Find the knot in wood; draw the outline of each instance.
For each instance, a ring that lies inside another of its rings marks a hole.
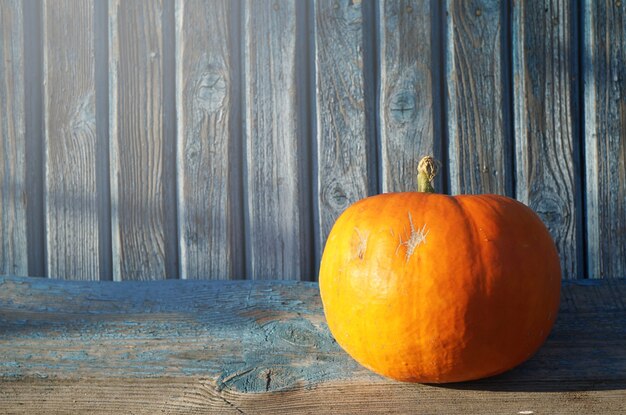
[[[342,184],[336,181],[331,181],[325,188],[322,194],[322,199],[326,201],[333,209],[342,210],[348,207],[350,198]]]
[[[204,73],[199,79],[196,91],[196,101],[199,107],[205,111],[211,113],[216,112],[222,108],[227,94],[227,83],[225,77],[218,71],[212,70]]]
[[[415,115],[416,103],[415,95],[411,92],[407,91],[401,91],[392,96],[390,106],[390,111],[393,119],[399,123],[405,123],[412,119]]]

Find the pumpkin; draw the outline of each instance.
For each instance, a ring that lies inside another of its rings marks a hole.
[[[434,193],[431,183],[437,166],[432,157],[426,157],[419,164],[418,192],[388,193],[365,198],[348,207],[336,221],[327,239],[320,265],[319,284],[322,302],[329,329],[340,346],[360,364],[381,375],[401,381],[435,383],[466,381],[495,375],[513,368],[533,355],[545,341],[556,319],[560,295],[560,262],[554,242],[542,221],[529,207],[511,198],[492,194],[451,196]]]

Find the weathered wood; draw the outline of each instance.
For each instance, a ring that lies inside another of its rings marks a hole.
[[[246,198],[245,218],[248,237],[246,243],[247,277],[253,279],[300,279],[310,275],[311,247],[309,209],[307,205],[309,190],[306,173],[308,166],[307,158],[306,121],[301,110],[306,101],[306,92],[301,62],[306,60],[306,49],[298,48],[297,37],[297,1],[263,2],[251,0],[245,3],[244,28],[245,106]]]
[[[181,279],[209,278],[224,279],[241,277],[243,273],[242,207],[240,183],[239,132],[237,113],[239,81],[234,63],[237,59],[235,45],[237,40],[231,38],[234,8],[232,2],[227,0],[214,2],[194,0],[176,0],[176,33],[178,149],[178,198],[180,258]]]
[[[24,117],[24,75],[23,24],[22,2],[14,0],[0,2],[0,164],[0,274],[28,275],[26,212],[25,122]]]
[[[506,3],[493,0],[447,0],[447,16],[446,77],[447,91],[450,194],[479,193],[513,194],[512,148],[508,98],[505,93],[507,62],[504,58],[507,46],[505,40],[506,29],[505,25]]]
[[[25,183],[28,269],[28,275],[33,276],[44,277],[46,272],[45,261],[45,235],[44,204],[43,197],[44,193],[43,118],[43,65],[42,0],[23,0],[23,28],[24,104],[25,160],[26,172]]]
[[[335,219],[351,203],[371,193],[413,189],[415,163],[425,152],[447,161],[437,188],[451,193],[490,192],[511,194],[534,208],[551,230],[561,252],[564,277],[622,277],[626,268],[626,244],[614,242],[626,233],[626,138],[624,2],[555,0],[503,2],[492,0],[415,0],[366,2],[343,0],[264,2],[182,0],[55,2],[6,0],[2,2],[0,80],[0,272],[71,278],[151,279],[180,276],[184,278],[299,277],[314,275],[325,239]]]
[[[620,277],[626,274],[626,214],[626,40],[626,2],[604,2],[586,0],[582,9],[584,36],[582,75],[584,79],[584,117],[586,178],[584,191],[586,196],[587,266],[587,275],[591,278]]]
[[[416,185],[417,165],[422,156],[433,155],[441,161],[441,137],[435,135],[436,115],[439,95],[437,70],[438,61],[434,60],[433,43],[432,38],[435,12],[432,2],[413,0],[402,1],[386,0],[378,3],[380,51],[380,65],[379,69],[380,87],[379,108],[381,151],[381,192],[415,191]],[[441,175],[438,175],[435,187],[441,189]]]
[[[516,159],[517,175],[516,198],[535,210],[550,230],[560,254],[563,276],[571,278],[583,277],[582,265],[580,180],[582,174],[579,162],[577,142],[579,136],[576,131],[578,122],[577,103],[577,57],[576,53],[574,3],[568,0],[554,1],[537,1],[515,2],[513,10],[512,37],[513,41],[514,113],[516,129]]]
[[[112,283],[45,280],[0,276],[0,411],[4,413],[56,413],[70,410],[93,413],[129,412],[138,413],[223,411],[227,413],[408,413],[519,413],[523,412],[568,414],[581,413],[619,414],[626,411],[626,280],[564,281],[560,314],[549,340],[532,359],[504,375],[479,381],[439,386],[399,383],[376,376],[350,359],[333,340],[325,323],[317,284],[300,282],[165,281]]]
[[[43,2],[44,74],[44,134],[46,253],[46,275],[53,278],[99,280],[99,242],[98,205],[96,183],[96,149],[97,143],[95,110],[94,1],[48,0]]]
[[[94,55],[95,68],[94,72],[95,80],[95,91],[96,143],[96,188],[98,203],[98,214],[99,258],[100,280],[113,280],[112,261],[112,250],[111,235],[112,231],[111,214],[110,162],[109,105],[109,84],[108,79],[109,75],[108,56],[108,2],[94,1],[94,42],[95,46]]]
[[[165,169],[165,158],[174,156],[165,151],[169,147],[166,142],[174,137],[166,137],[163,126],[163,52],[162,25],[163,0],[133,2],[112,0],[109,4],[109,24],[110,158],[113,265],[113,276],[115,280],[136,279],[142,280],[175,277],[175,253],[166,251],[167,239],[176,236],[166,234],[169,224],[176,221],[170,214],[176,199],[168,194],[169,187]]]
[[[314,189],[316,210],[315,229],[316,259],[319,259],[328,234],[337,217],[351,204],[375,191],[376,187],[375,174],[376,170],[375,161],[371,154],[374,130],[365,108],[372,96],[371,85],[365,85],[365,68],[363,21],[363,5],[361,1],[337,0],[315,0],[314,5],[314,17],[313,26],[315,45],[314,53],[316,92],[316,151],[314,169],[316,185]]]
[[[17,415],[84,413],[95,414],[127,413],[152,415],[156,413],[175,414],[286,414],[427,414],[431,415],[472,414],[498,415],[505,414],[587,414],[622,415],[626,410],[625,400],[626,396],[623,387],[602,389],[602,385],[590,390],[581,390],[566,384],[558,391],[519,387],[520,390],[494,390],[477,388],[466,390],[461,387],[445,387],[377,382],[329,383],[311,388],[295,388],[288,392],[249,394],[227,390],[216,392],[210,381],[203,378],[161,378],[157,379],[121,379],[66,381],[39,379],[4,384],[0,391],[0,410]]]

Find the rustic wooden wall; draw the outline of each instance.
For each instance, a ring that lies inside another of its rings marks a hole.
[[[208,0],[102,1],[5,0],[0,7],[0,273],[94,280],[203,279],[314,279],[325,239],[336,217],[351,203],[373,193],[412,190],[418,159],[433,153],[444,165],[435,187],[448,194],[491,192],[510,195],[530,205],[548,225],[560,251],[564,278],[625,277],[626,255],[626,1],[529,0],[521,2],[485,0],[306,0]]]

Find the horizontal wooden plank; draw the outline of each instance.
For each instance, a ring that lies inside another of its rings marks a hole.
[[[626,280],[564,282],[559,319],[545,346],[529,361],[506,374],[485,380],[444,386],[406,384],[384,379],[359,366],[338,347],[327,329],[316,283],[288,281],[278,282],[197,281],[107,282],[52,281],[0,276],[0,412],[39,413],[72,409],[93,413],[120,411],[137,413],[223,411],[227,413],[363,412],[374,413],[405,412],[452,413],[456,412],[505,413],[624,413],[626,404]]]
[[[64,381],[41,379],[3,384],[0,390],[0,410],[13,414],[43,414],[72,413],[105,414],[117,413],[148,414],[257,414],[427,414],[431,415],[470,414],[500,415],[505,414],[584,414],[621,415],[626,411],[626,394],[623,389],[568,390],[568,385],[563,385],[563,391],[529,391],[450,388],[425,385],[349,382],[341,384],[331,383],[311,388],[298,388],[288,392],[249,394],[227,390],[216,392],[209,380],[202,378],[163,378],[159,379],[123,379]]]

